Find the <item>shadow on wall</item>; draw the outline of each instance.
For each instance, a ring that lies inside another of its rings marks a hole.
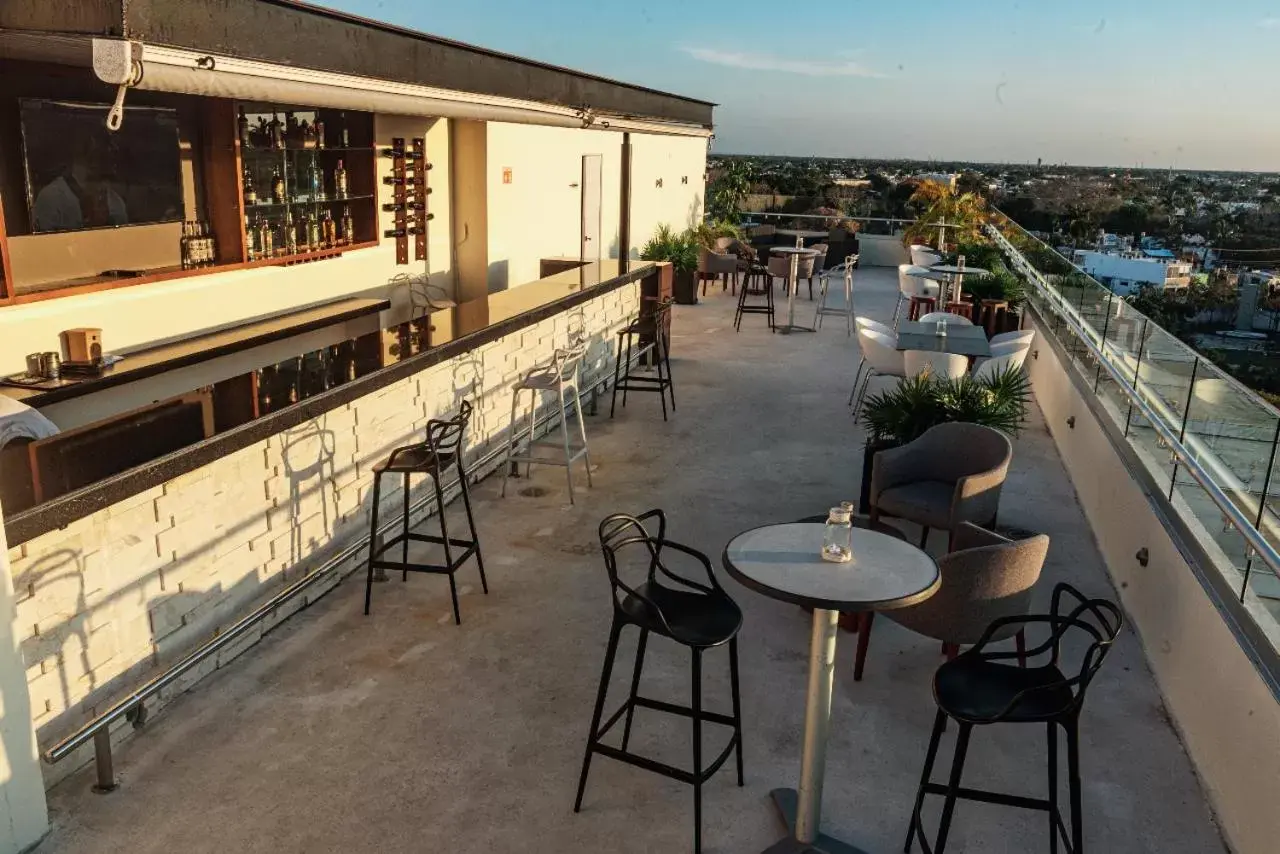
[[[488,293],[492,294],[507,290],[510,286],[509,275],[509,262],[505,260],[491,262],[488,266],[487,278],[488,288]]]
[[[475,407],[465,446],[469,473],[474,477],[499,471],[511,429],[509,396],[514,384],[551,357],[531,358],[535,345],[498,357],[498,349],[479,350],[416,377],[398,418],[362,423],[353,436],[330,425],[345,412],[327,413],[276,436],[281,462],[274,475],[267,462],[268,491],[279,490],[276,501],[261,501],[261,484],[215,485],[215,472],[167,494],[188,500],[187,515],[170,528],[133,532],[89,552],[65,547],[43,554],[15,574],[16,598],[28,603],[16,624],[22,629],[21,651],[27,667],[34,710],[6,697],[4,715],[29,715],[37,724],[37,742],[46,748],[106,708],[107,704],[180,658],[281,589],[321,565],[368,530],[372,488],[371,468],[398,447],[423,441],[428,418],[451,418],[465,399]],[[588,352],[581,365],[581,389],[613,374],[615,335],[604,330],[586,336],[586,312],[579,308],[555,317],[550,336],[537,349],[564,348],[576,337],[585,340]],[[250,636],[243,644],[232,644],[205,667],[198,667],[149,705],[154,711],[254,643]],[[403,502],[403,490],[384,483],[382,519],[397,519]],[[216,523],[210,503],[246,501],[245,512],[223,526]],[[539,394],[536,413],[553,417],[541,430],[554,429],[560,417],[555,393]],[[5,749],[13,756],[32,747],[21,743],[26,726],[9,727]],[[427,477],[413,478],[410,499],[424,499],[434,491]],[[180,545],[164,543],[172,560],[157,559],[159,535],[172,536],[182,527]],[[56,767],[55,782],[90,757],[84,752]],[[526,424],[530,396],[523,395],[516,422]],[[350,568],[363,572],[365,554],[358,554]],[[269,618],[261,627],[264,633],[288,613]],[[583,414],[594,414],[594,395]]]

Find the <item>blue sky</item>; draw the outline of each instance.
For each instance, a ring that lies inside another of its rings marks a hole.
[[[797,6],[773,0],[709,3],[696,0],[550,0],[323,0],[322,5],[479,45],[719,103],[715,150],[734,153],[927,158],[1001,161],[1251,169],[1280,170],[1280,0],[1072,0],[917,0],[911,3],[855,0]]]

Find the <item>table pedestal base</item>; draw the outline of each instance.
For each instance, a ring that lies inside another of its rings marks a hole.
[[[867,854],[863,850],[820,833],[815,841],[811,843],[801,842],[795,838],[795,823],[798,804],[798,793],[792,788],[778,788],[771,791],[771,796],[782,820],[787,829],[788,836],[766,849],[763,854],[818,854]]]
[[[775,332],[779,334],[790,334],[793,332],[816,332],[815,328],[787,324],[776,326]]]

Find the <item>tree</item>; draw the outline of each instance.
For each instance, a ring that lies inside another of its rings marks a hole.
[[[935,239],[941,226],[947,225],[946,241],[952,243],[975,241],[981,237],[981,226],[986,222],[988,213],[985,202],[981,197],[971,193],[957,193],[947,186],[935,181],[925,181],[918,186],[909,203],[923,210],[907,230],[903,238],[906,243],[927,243]]]
[[[708,189],[706,209],[713,219],[736,223],[741,219],[742,207],[750,190],[752,175],[751,166],[743,161],[732,161],[726,167],[714,180]]]
[[[964,170],[958,177],[956,181],[956,193],[969,193],[985,197],[988,193],[989,187],[989,182],[984,176],[972,170]]]

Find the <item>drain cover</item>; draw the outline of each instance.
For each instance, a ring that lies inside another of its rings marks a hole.
[[[542,487],[536,486],[529,486],[519,491],[519,494],[524,497],[534,498],[546,496],[548,494],[548,490]]]

